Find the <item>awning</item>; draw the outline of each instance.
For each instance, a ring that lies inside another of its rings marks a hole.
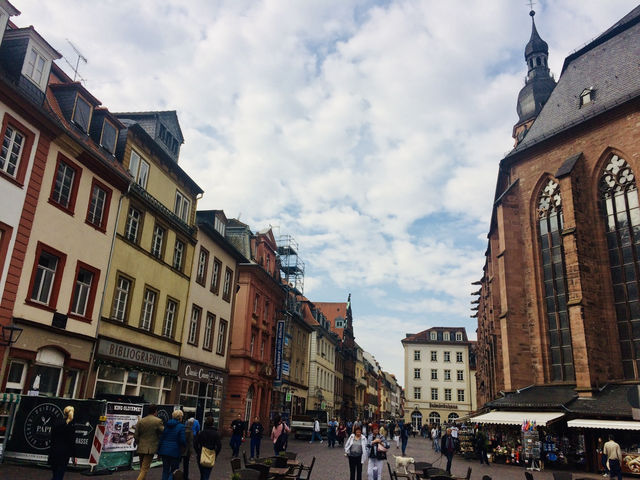
[[[554,412],[540,412],[518,411],[493,411],[488,413],[473,417],[468,420],[475,423],[513,425],[521,425],[526,421],[534,422],[540,426],[545,426],[552,421],[564,416],[564,413]]]
[[[0,403],[18,403],[20,399],[21,395],[16,393],[0,393]]]
[[[609,420],[581,419],[575,419],[567,422],[568,427],[575,428],[591,428],[596,429],[619,430],[640,430],[640,421]]]

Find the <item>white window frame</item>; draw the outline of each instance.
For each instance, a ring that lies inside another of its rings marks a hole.
[[[69,208],[70,203],[73,196],[73,192],[76,170],[72,166],[61,160],[56,171],[54,182],[54,188],[51,195],[53,201],[65,208]],[[68,192],[65,196],[65,188],[68,188]],[[67,174],[71,172],[70,176]]]
[[[464,370],[457,370],[457,381],[464,381]]]
[[[444,353],[444,357],[443,361],[448,363],[449,361],[450,363],[450,353],[449,351],[445,351]]]
[[[414,350],[414,361],[420,361],[421,359],[421,354],[420,350]]]
[[[463,339],[463,337],[462,332],[456,332],[455,337],[457,342],[458,341],[462,341]]]
[[[460,402],[464,402],[465,400],[465,390],[463,389],[458,389],[457,392],[457,401]]]
[[[444,391],[444,401],[452,401],[452,389],[448,388],[445,388]]]
[[[73,300],[73,304],[70,310],[72,313],[83,317],[85,316],[89,300],[91,296],[91,289],[94,279],[94,273],[86,269],[79,268],[75,281],[72,300]],[[80,280],[80,275],[82,271],[90,276],[89,284]],[[80,308],[80,299],[83,299],[82,304],[82,308]]]
[[[94,183],[91,194],[88,218],[89,223],[97,227],[101,227],[103,224],[103,220],[108,194],[106,191],[97,184]]]
[[[443,333],[443,341],[450,341],[450,333],[446,331],[444,332]]]
[[[203,349],[207,350],[211,350],[212,346],[212,340],[215,324],[215,317],[212,313],[207,312],[205,323],[205,326],[203,338]]]
[[[216,354],[220,355],[224,355],[226,352],[226,344],[225,346],[226,341],[227,327],[228,324],[224,321],[221,320],[219,323],[218,334],[216,349]]]
[[[7,382],[5,386],[6,390],[12,389],[13,390],[18,390],[20,394],[24,387],[25,382],[26,378],[27,366],[25,362],[14,360],[13,359],[9,362],[9,366],[7,369]],[[22,366],[21,378],[19,383],[15,382],[9,382],[8,377],[11,367],[14,363]]]
[[[115,149],[117,144],[118,134],[118,130],[116,126],[105,118],[104,120],[100,138],[100,145],[113,155],[115,153]],[[106,145],[104,140],[104,136],[105,132],[107,126],[113,128],[114,134],[113,145]]]
[[[139,153],[132,149],[130,154],[129,171],[132,175],[138,185],[145,189],[147,185],[150,167],[149,162],[146,161]]]
[[[431,380],[438,380],[438,370],[436,369],[431,369]]]
[[[198,335],[198,330],[199,322],[201,317],[202,309],[193,304],[192,311],[189,326],[188,339],[188,343],[192,345],[197,345]]]
[[[132,281],[128,278],[122,275],[117,275],[116,286],[114,296],[112,318],[118,321],[125,322],[126,320],[129,296],[131,292],[132,285]]]
[[[449,369],[445,369],[444,372],[444,380],[447,381],[451,381],[451,370]]]
[[[186,223],[189,223],[190,212],[191,208],[191,203],[189,199],[183,193],[176,189],[176,195],[175,199],[174,212],[180,219]]]
[[[176,238],[174,249],[173,263],[172,264],[175,269],[182,271],[183,265],[184,253],[185,243],[181,240]]]
[[[437,401],[438,399],[438,389],[436,388],[431,388],[431,400],[433,401]]]
[[[414,400],[420,400],[421,398],[421,387],[414,387]]]
[[[437,351],[431,351],[430,354],[431,358],[431,362],[437,362]]]
[[[458,363],[462,363],[464,362],[463,357],[463,352],[456,352],[456,362]]]
[[[421,377],[421,369],[419,368],[414,368],[414,379],[420,379]]]
[[[45,91],[48,80],[51,62],[33,43],[30,39],[27,49],[27,52],[25,56],[25,60],[23,65],[22,74],[40,88],[40,90]],[[38,62],[38,58],[42,60],[42,68],[38,79],[35,73],[37,70],[36,66]],[[32,64],[33,53],[35,55],[35,59]]]
[[[166,305],[164,318],[162,335],[169,338],[173,338],[173,334],[176,316],[178,312],[178,304],[175,300],[168,299]]]
[[[72,119],[73,123],[79,127],[83,132],[88,133],[91,123],[91,119],[93,111],[93,108],[91,104],[78,93],[76,96],[73,113],[72,114]],[[80,120],[76,118],[77,107],[80,101],[88,107],[88,117],[86,120],[86,124],[83,124]]]
[[[437,332],[433,331],[431,332],[430,333],[430,340],[435,341],[437,340]]]
[[[20,164],[23,161],[22,156],[24,146],[26,142],[26,138],[25,133],[8,123],[4,132],[2,132],[3,137],[2,152],[0,155],[4,163],[0,168],[1,171],[13,178],[17,177]],[[4,144],[5,140],[9,142],[5,152]],[[13,173],[9,173],[9,167],[13,168]],[[18,149],[16,153],[15,149],[15,145],[18,145]],[[16,141],[16,137],[20,137],[20,140]],[[13,158],[16,163],[11,163]],[[11,134],[7,135],[8,131]]]
[[[162,259],[163,253],[164,240],[166,232],[165,228],[158,224],[154,225],[154,227],[151,250],[152,255],[157,258]]]
[[[149,288],[145,288],[142,307],[140,323],[140,328],[147,331],[151,331],[153,320],[157,298],[157,293],[153,290]]]
[[[58,268],[60,264],[60,258],[53,254],[45,250],[42,250],[37,260],[36,274],[30,297],[32,301],[46,305],[50,303]],[[55,261],[55,266],[51,267],[40,265],[40,259],[44,254],[56,260]],[[45,287],[47,290],[45,300],[42,299]]]
[[[138,243],[138,236],[142,218],[142,212],[134,207],[130,206],[128,211],[126,224],[125,225],[125,238],[133,243]]]

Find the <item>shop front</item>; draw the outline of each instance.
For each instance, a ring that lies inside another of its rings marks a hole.
[[[175,390],[180,359],[163,353],[143,348],[120,341],[107,338],[99,338],[95,358],[95,381],[92,395],[96,398],[112,395],[134,396],[141,397],[145,402],[159,404],[171,404],[177,401]]]
[[[619,420],[586,419],[574,419],[567,422],[567,425],[573,434],[583,438],[585,444],[596,446],[592,451],[596,452],[597,457],[591,459],[590,465],[592,471],[598,471],[602,464],[602,457],[600,452],[598,446],[607,441],[609,435],[612,434],[616,442],[620,445],[622,453],[622,469],[623,473],[640,475],[640,421]]]
[[[180,402],[187,417],[193,416],[202,424],[205,417],[211,415],[217,428],[220,428],[220,424],[224,421],[221,417],[221,407],[225,388],[227,381],[227,372],[207,365],[181,360],[179,368],[180,386]]]
[[[14,393],[38,396],[73,398],[83,398],[84,394],[82,390],[86,373],[89,369],[90,354],[94,344],[93,339],[69,332],[59,333],[58,329],[45,329],[30,322],[14,319],[24,330],[18,342],[9,349],[8,363],[3,380],[3,390],[8,393]]]

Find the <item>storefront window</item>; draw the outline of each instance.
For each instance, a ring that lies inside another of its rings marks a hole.
[[[40,395],[49,396],[57,396],[60,380],[61,368],[37,365],[33,368],[33,374],[30,389],[32,391],[38,391]]]
[[[76,386],[78,382],[78,371],[72,371],[67,371],[64,381],[63,391],[62,396],[65,398],[74,398],[76,391]]]
[[[11,393],[21,393],[24,386],[25,376],[26,371],[25,364],[21,362],[11,361],[7,378],[6,388],[6,392]]]
[[[173,378],[151,373],[143,373],[135,370],[127,371],[125,369],[113,367],[106,365],[101,365],[98,371],[98,378],[96,385],[95,394],[105,393],[116,394],[123,394],[135,396],[142,396],[146,401],[154,403],[165,403],[169,393],[173,387]]]

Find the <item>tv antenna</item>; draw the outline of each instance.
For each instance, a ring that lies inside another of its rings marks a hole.
[[[73,43],[69,39],[65,39],[70,45],[76,54],[77,56],[76,62],[75,66],[73,65],[65,58],[66,63],[73,69],[74,75],[73,81],[75,82],[78,77],[81,81],[85,81],[78,73],[80,61],[86,64],[87,63],[87,59]]]

